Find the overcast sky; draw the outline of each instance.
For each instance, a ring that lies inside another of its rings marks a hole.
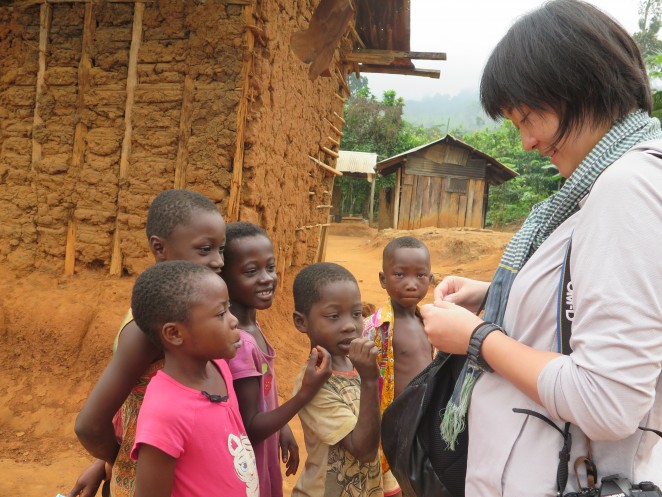
[[[543,0],[411,0],[411,51],[442,52],[447,54],[447,61],[414,60],[416,67],[426,69],[441,69],[441,79],[434,79],[410,76],[373,74],[366,74],[372,93],[379,97],[388,89],[394,89],[400,97],[418,100],[437,93],[455,95],[465,89],[477,89],[483,67],[492,49],[518,17],[542,4]],[[631,34],[638,30],[638,0],[588,0],[616,19]]]

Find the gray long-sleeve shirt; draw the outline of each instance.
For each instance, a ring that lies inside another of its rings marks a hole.
[[[562,427],[565,420],[572,423],[573,445],[567,491],[578,490],[573,467],[575,459],[587,453],[585,433],[590,438],[593,455],[600,477],[618,473],[634,481],[651,480],[662,486],[662,442],[657,435],[639,430],[638,425],[662,430],[662,171],[662,160],[640,150],[631,151],[611,166],[600,176],[579,212],[567,220],[544,242],[518,275],[512,288],[504,320],[504,328],[516,339],[537,349],[558,351],[556,334],[557,302],[560,273],[568,240],[572,233],[571,268],[575,317],[572,325],[571,354],[551,361],[543,370],[538,380],[538,391],[544,407],[538,405],[496,374],[484,374],[474,389],[469,415],[470,441],[466,495],[487,497],[556,496],[556,472],[563,439],[556,430],[536,418],[511,412],[514,407],[531,409],[544,414]],[[651,142],[647,148],[662,150],[662,142]]]

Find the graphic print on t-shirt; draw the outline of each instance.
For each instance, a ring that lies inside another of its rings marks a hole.
[[[234,466],[237,477],[247,485],[247,497],[259,497],[259,483],[256,465],[256,461],[252,446],[247,436],[242,433],[239,437],[233,433],[228,436],[228,448],[234,459]]]

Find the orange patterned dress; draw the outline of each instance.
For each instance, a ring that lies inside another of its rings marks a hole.
[[[162,369],[165,361],[161,359],[152,363],[147,370],[139,379],[119,411],[114,418],[114,423],[117,436],[120,443],[120,448],[113,466],[110,487],[111,497],[133,497],[135,490],[136,462],[129,457],[135,438],[138,414],[143,401],[146,388],[149,382],[158,370]],[[120,334],[127,324],[133,320],[132,312],[129,310],[121,326],[113,347],[115,353]]]

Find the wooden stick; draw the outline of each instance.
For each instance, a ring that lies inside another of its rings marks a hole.
[[[347,124],[346,123],[346,120],[336,112],[334,110],[333,115],[340,120],[343,125]]]
[[[310,229],[318,227],[330,226],[330,223],[326,223],[322,224],[323,223],[318,223],[318,224],[303,226],[295,228],[295,231],[300,231],[308,229]]]
[[[350,32],[360,46],[364,49],[367,48],[365,44],[356,30],[356,29],[353,23],[350,23],[349,28]]]
[[[331,128],[337,135],[341,137],[344,136],[343,132],[338,129],[331,121],[326,118],[324,118],[330,126]]]
[[[433,60],[444,61],[448,59],[446,53],[438,52],[421,52],[405,51],[389,50],[367,49],[360,49],[344,55],[343,60],[347,62],[356,63],[376,64],[389,65],[396,59],[410,59]]]
[[[182,103],[180,117],[178,140],[178,147],[176,161],[174,184],[174,189],[184,189],[186,186],[186,174],[188,163],[188,144],[191,133],[191,125],[193,109],[193,104],[194,82],[190,74],[186,74],[184,82],[184,88],[182,96]]]
[[[361,64],[360,67],[361,72],[366,73],[374,73],[395,74],[416,76],[427,77],[436,79],[440,79],[440,70],[434,70],[411,68],[405,68],[400,66],[378,65]]]
[[[40,114],[40,102],[45,90],[45,76],[49,34],[52,18],[52,8],[49,4],[43,3],[40,8],[39,48],[38,63],[38,69],[35,94],[35,105],[33,117],[33,130],[42,125],[43,125],[43,120]],[[32,137],[31,170],[33,172],[36,164],[42,159],[42,145],[35,137],[34,131]]]
[[[244,60],[241,72],[240,81],[242,82],[241,93],[237,114],[237,127],[235,153],[234,155],[227,214],[227,219],[231,221],[239,221],[239,215],[243,172],[244,160],[244,138],[248,108],[250,84],[250,75],[253,64],[253,52],[255,44],[255,33],[250,29],[244,30]],[[247,25],[252,23],[255,7],[253,3],[245,6],[243,10],[243,20]]]
[[[342,176],[343,174],[342,172],[335,169],[321,161],[312,156],[308,155],[309,158],[319,166],[337,176]]]
[[[326,147],[322,146],[320,146],[320,150],[329,155],[337,159],[339,158],[339,156],[338,152],[336,152]]]
[[[338,81],[348,96],[349,94],[350,96],[351,92],[348,83],[347,83],[345,78],[338,68],[336,68],[336,74],[338,77]]]
[[[340,147],[340,142],[337,140],[327,136],[327,139],[334,145],[338,147]]]
[[[129,54],[126,93],[126,102],[124,119],[125,129],[120,156],[119,179],[119,189],[126,188],[126,180],[128,176],[128,168],[131,151],[132,131],[132,113],[135,97],[135,90],[138,82],[137,75],[137,65],[139,52],[142,40],[143,16],[145,6],[143,2],[136,1],[134,8],[134,13],[131,44]],[[115,226],[113,237],[113,249],[110,266],[110,275],[120,276],[122,272],[122,257],[120,245],[119,200],[119,190],[118,197],[115,215],[116,215]]]
[[[334,93],[334,96],[343,102],[343,103],[346,102],[347,99],[341,95],[336,93]]]
[[[327,208],[331,208],[334,206],[332,205],[317,205],[316,208],[319,209]]]
[[[84,156],[87,127],[81,118],[83,112],[85,108],[85,96],[89,88],[90,79],[89,74],[91,66],[91,46],[93,41],[96,24],[92,3],[86,3],[85,7],[81,53],[78,69],[76,114],[78,118],[74,132],[72,157],[69,172],[70,176],[79,176],[81,164]],[[68,276],[73,275],[75,270],[75,254],[77,230],[77,222],[74,217],[73,208],[69,214],[66,244],[65,249],[64,274]]]

